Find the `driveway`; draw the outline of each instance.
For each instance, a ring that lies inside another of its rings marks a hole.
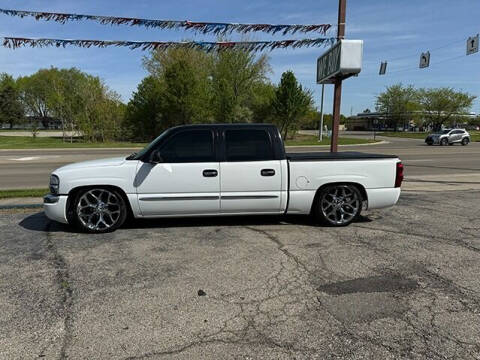
[[[369,212],[359,221],[345,228],[320,227],[301,217],[278,217],[162,220],[135,222],[113,233],[102,235],[79,234],[64,226],[48,221],[42,212],[24,210],[0,213],[0,267],[2,275],[0,279],[0,358],[11,359],[42,358],[81,359],[380,359],[478,359],[480,355],[480,216],[479,191],[450,191],[446,192],[404,192],[397,207],[380,211]]]

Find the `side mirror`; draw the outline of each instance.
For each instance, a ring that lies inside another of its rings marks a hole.
[[[159,150],[153,150],[150,155],[149,158],[149,163],[162,163],[163,161]]]

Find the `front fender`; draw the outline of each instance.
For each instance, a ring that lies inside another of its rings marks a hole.
[[[65,195],[69,194],[75,188],[86,186],[115,186],[121,189],[127,194],[132,194],[137,192],[134,186],[134,180],[138,161],[128,161],[123,164],[118,166],[75,168],[68,169],[52,172],[59,177],[60,182],[59,193]]]

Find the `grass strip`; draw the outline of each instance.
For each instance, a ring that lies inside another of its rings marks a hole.
[[[84,142],[80,140],[75,140],[71,143],[67,141],[63,142],[62,138],[52,137],[39,137],[35,138],[27,136],[0,136],[0,149],[28,149],[51,148],[140,148],[144,147],[147,143],[119,142]]]
[[[29,197],[42,197],[49,192],[49,189],[45,188],[41,188],[39,189],[22,189],[4,190],[0,190],[0,199],[16,198]]]

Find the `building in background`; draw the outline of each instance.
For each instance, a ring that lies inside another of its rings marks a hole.
[[[405,114],[404,115],[402,120],[397,120],[395,129],[395,123],[392,119],[391,114],[378,112],[371,112],[368,108],[364,112],[347,118],[345,122],[346,130],[353,131],[371,131],[375,130],[380,131],[427,131],[432,130],[428,127],[421,127],[425,120],[430,115],[424,111],[417,111]],[[468,128],[469,120],[475,119],[478,116],[474,113],[468,114],[455,114],[451,117],[455,120],[451,127],[461,127]]]
[[[28,130],[35,129],[40,130],[55,129],[57,130],[62,128],[62,124],[61,120],[50,117],[43,117],[27,116],[22,123],[16,124],[11,129],[22,130]],[[0,126],[1,129],[10,129],[10,124],[6,123],[1,123]]]

